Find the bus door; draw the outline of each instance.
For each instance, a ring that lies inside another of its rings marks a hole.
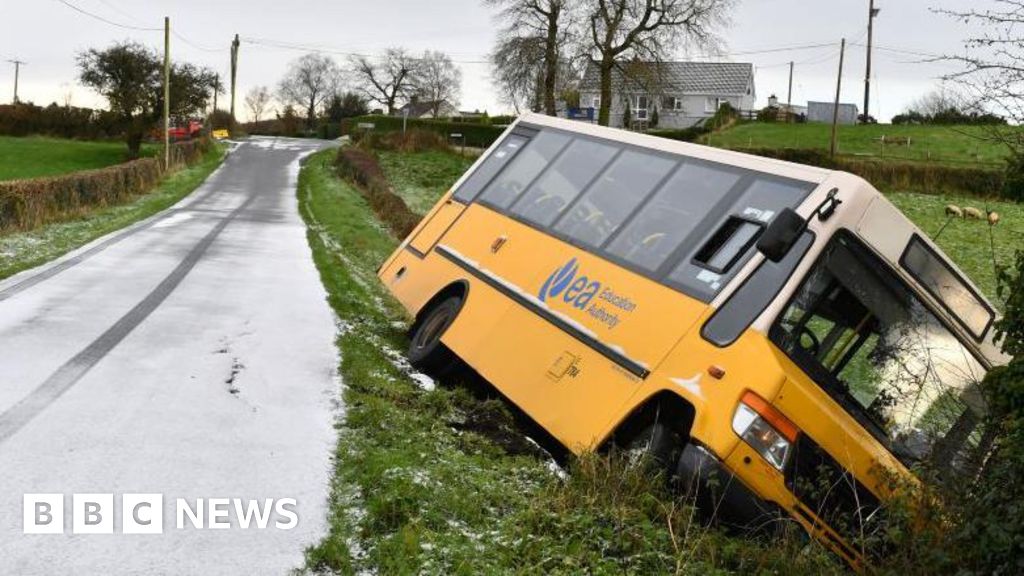
[[[447,200],[429,214],[426,221],[410,242],[410,246],[421,254],[428,254],[464,211],[466,207],[493,178],[499,172],[519,153],[529,140],[534,132],[524,129],[516,129],[488,151],[487,155],[463,181],[456,184],[454,194]]]

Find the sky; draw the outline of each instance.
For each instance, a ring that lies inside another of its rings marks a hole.
[[[264,45],[260,41],[318,47],[345,63],[344,53],[373,53],[390,46],[402,46],[414,52],[441,50],[451,55],[464,73],[460,110],[486,110],[492,114],[510,111],[493,88],[487,58],[497,31],[493,10],[480,0],[383,1],[347,0],[0,0],[0,19],[4,24],[0,42],[0,102],[9,102],[13,97],[14,66],[6,60],[23,59],[19,99],[44,105],[70,96],[73,106],[103,106],[101,98],[77,83],[76,53],[131,38],[162,50],[163,32],[123,28],[162,28],[164,15],[170,17],[175,35],[172,39],[171,57],[206,65],[228,76],[230,43],[235,33],[242,37],[238,82],[239,116],[245,115],[242,97],[253,85],[275,86],[290,62],[305,51]],[[759,108],[774,92],[785,102],[790,61],[794,61],[793,103],[834,99],[841,37],[848,41],[840,99],[863,106],[868,0],[736,0],[729,25],[719,31],[724,47],[716,54],[677,52],[676,58],[750,62],[755,65]],[[931,9],[975,7],[984,0],[875,0],[881,11],[875,21],[871,113],[884,122],[905,109],[909,103],[941,85],[941,76],[957,69],[948,62],[929,63],[923,54],[950,54],[962,51],[962,41],[971,32],[964,24]],[[81,14],[67,3],[102,17],[116,25]]]

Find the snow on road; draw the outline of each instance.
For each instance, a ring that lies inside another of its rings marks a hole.
[[[52,264],[0,282],[0,572],[15,574],[282,574],[302,564],[303,549],[323,536],[339,400],[334,322],[308,248],[294,197],[299,159],[322,145],[305,141],[254,139],[238,145],[223,165],[198,191],[174,208],[141,224],[99,240]],[[188,519],[178,529],[178,498],[195,510],[198,499],[240,499],[242,504],[293,499],[298,524],[287,530],[288,516],[272,512],[267,528],[241,528],[231,503],[225,506],[230,528],[196,528]],[[60,494],[64,507],[63,534],[23,534],[23,495],[35,493]],[[122,497],[126,494],[162,494],[162,534],[123,534]],[[73,534],[74,493],[113,495],[111,534]]]

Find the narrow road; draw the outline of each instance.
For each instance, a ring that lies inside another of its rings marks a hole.
[[[238,145],[222,166],[197,191],[169,211],[93,243],[56,262],[0,282],[0,574],[282,574],[302,564],[304,548],[326,532],[326,509],[335,436],[333,424],[339,413],[334,321],[310,254],[294,194],[300,158],[324,145],[318,142],[278,139],[252,139]],[[226,519],[206,517],[201,529],[187,516],[178,528],[178,498],[195,511],[198,499],[240,499],[244,510],[254,498],[263,509],[266,500],[294,499],[298,523],[289,530],[286,515],[272,514],[266,528],[241,528],[232,502],[217,509],[227,511]],[[63,494],[63,534],[23,534],[23,494]],[[113,494],[112,534],[73,534],[73,494]],[[162,494],[162,534],[123,534],[122,497],[126,494]],[[207,528],[214,521],[231,523],[228,529]]]

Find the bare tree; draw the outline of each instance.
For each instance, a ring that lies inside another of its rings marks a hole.
[[[518,109],[518,101],[528,94],[531,99],[539,92],[544,112],[549,115],[556,115],[556,95],[564,47],[571,44],[569,40],[571,28],[566,0],[484,0],[487,4],[500,8],[499,19],[503,24],[492,58],[496,79],[505,87],[506,95]]]
[[[245,102],[255,123],[258,124],[262,115],[266,110],[271,100],[271,95],[269,89],[265,86],[256,86],[249,90],[245,97]]]
[[[600,105],[598,122],[608,126],[612,96],[612,73],[620,61],[632,59],[661,62],[680,46],[695,45],[713,45],[717,43],[715,29],[727,22],[727,12],[734,0],[585,0],[583,9],[589,31],[590,55],[598,66],[600,81]]]
[[[414,91],[413,80],[417,70],[418,61],[402,48],[389,48],[375,58],[359,55],[351,58],[351,73],[358,89],[370,100],[378,103],[386,108],[389,115],[395,113],[397,101],[407,97]]]
[[[306,110],[306,122],[308,130],[315,127],[316,113],[326,98],[336,92],[341,80],[341,70],[332,58],[319,54],[307,54],[292,62],[286,75],[280,82],[278,89],[280,101],[289,104],[293,104]]]
[[[975,112],[988,111],[1007,118],[1018,124],[1024,121],[1024,0],[994,0],[993,5],[983,10],[974,8],[949,10],[939,9],[935,11],[952,17],[980,31],[965,39],[963,54],[946,56],[941,59],[963,65],[963,70],[944,76],[944,80],[956,82],[961,88],[962,104]],[[1008,134],[1015,131],[1002,131]]]
[[[445,104],[456,106],[460,98],[462,76],[461,71],[446,53],[427,50],[418,62],[412,82],[415,88],[415,94],[423,102],[429,102],[434,117],[439,117]]]

